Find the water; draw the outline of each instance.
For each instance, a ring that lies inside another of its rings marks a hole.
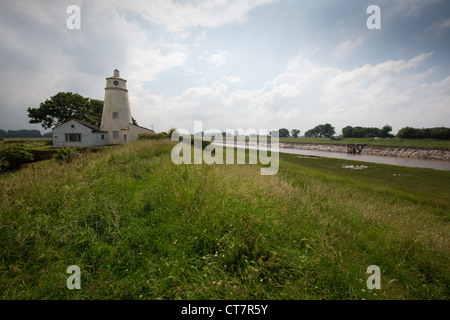
[[[307,156],[331,158],[347,160],[358,161],[391,165],[408,167],[427,168],[439,170],[450,171],[450,161],[437,160],[417,159],[398,157],[377,156],[367,155],[353,154],[333,152],[317,151],[306,150],[288,149],[280,148],[278,152],[282,153],[295,154]],[[258,149],[256,146],[247,146],[247,148]],[[265,147],[258,147],[262,150],[269,150]],[[236,145],[240,148],[244,148],[244,145]],[[217,143],[216,145],[221,145],[226,146],[226,144],[221,144]]]

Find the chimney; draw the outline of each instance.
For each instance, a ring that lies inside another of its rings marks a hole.
[[[118,77],[120,77],[120,73],[119,70],[115,69],[114,72],[114,77],[120,78]]]

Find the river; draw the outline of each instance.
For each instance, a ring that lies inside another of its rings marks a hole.
[[[332,152],[318,151],[308,150],[288,149],[280,148],[279,151],[281,153],[296,154],[305,156],[320,157],[366,162],[408,167],[427,168],[439,170],[450,171],[450,161],[437,160],[417,159],[401,157],[376,156],[370,155],[350,154],[346,153]],[[246,146],[250,149],[259,149],[255,146]],[[267,147],[258,147],[262,150],[267,150]],[[240,148],[244,148],[244,145],[236,145]],[[228,144],[222,144],[216,143],[216,145],[221,145],[225,146]]]

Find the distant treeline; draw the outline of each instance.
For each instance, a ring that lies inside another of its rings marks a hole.
[[[410,139],[424,139],[428,138],[446,140],[450,140],[450,128],[443,127],[427,128],[423,128],[419,129],[410,127],[405,127],[400,130],[397,134],[397,138]]]
[[[343,137],[346,138],[377,138],[375,137],[382,138],[390,138],[394,137],[390,132],[392,131],[392,127],[388,125],[386,125],[382,128],[370,127],[362,127],[358,126],[356,127],[348,126],[342,129]]]
[[[52,133],[50,132],[43,135],[41,133],[39,130],[29,130],[25,129],[19,130],[9,130],[7,131],[0,129],[0,137],[5,138],[52,138]]]

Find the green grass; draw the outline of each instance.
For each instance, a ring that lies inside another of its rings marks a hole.
[[[139,141],[91,155],[69,165],[46,160],[0,178],[0,299],[348,299],[449,299],[449,242],[450,172],[376,165],[364,170],[342,169],[343,160],[327,159],[302,159],[293,155],[281,155],[280,173],[275,176],[261,176],[257,165],[174,165],[169,157],[173,144],[167,141]],[[379,265],[382,275],[382,290],[367,290],[365,272],[369,265]],[[68,290],[66,268],[77,264],[81,269],[81,290]]]
[[[6,138],[2,140],[0,140],[0,145],[5,144],[20,144],[25,146],[26,148],[36,150],[49,150],[53,148],[52,143],[51,144],[52,139],[46,138]]]
[[[379,146],[407,147],[430,148],[441,148],[450,149],[450,140],[424,139],[420,139],[416,140],[412,139],[388,139],[354,138],[345,138],[341,140],[332,140],[328,138],[279,138],[280,142],[290,142],[307,143],[330,144],[365,144]]]

